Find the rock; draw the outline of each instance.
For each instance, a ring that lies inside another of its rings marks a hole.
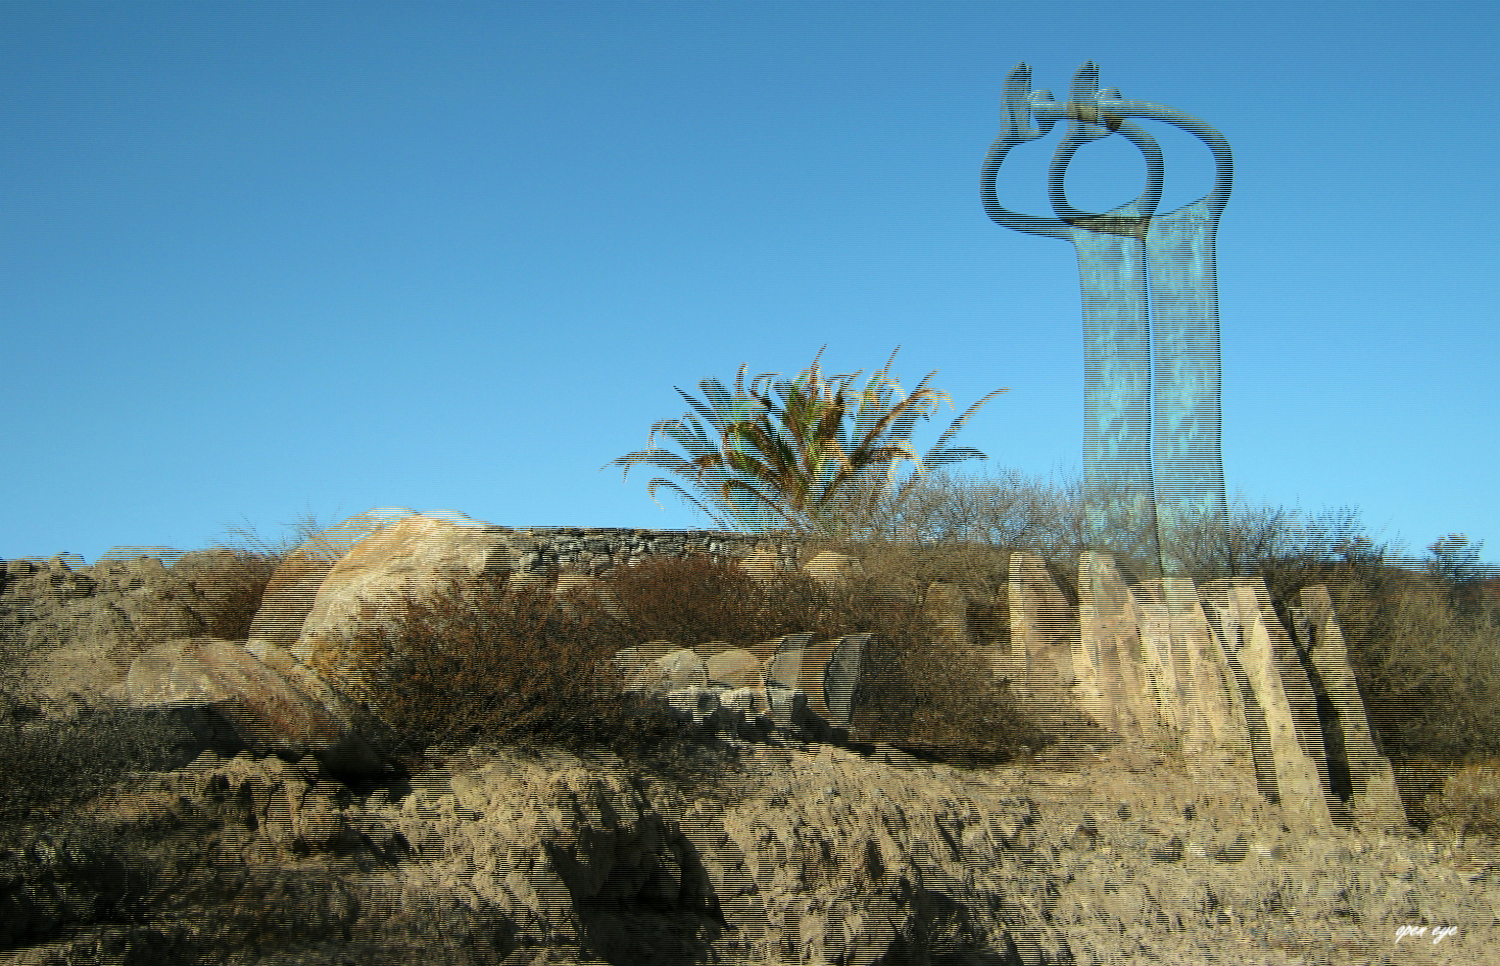
[[[385,770],[380,757],[360,733],[355,721],[338,713],[339,699],[325,690],[306,690],[317,687],[317,679],[304,676],[295,684],[289,662],[280,668],[266,665],[243,646],[233,642],[201,637],[173,641],[150,648],[133,662],[125,683],[131,705],[142,708],[193,706],[213,706],[232,724],[240,738],[254,748],[295,756],[312,755],[332,768],[343,773],[374,774]]]
[[[789,731],[799,731],[808,723],[807,700],[805,692],[775,685],[768,685],[765,690],[769,716],[773,719],[777,727]]]
[[[1328,804],[1333,796],[1328,778],[1323,738],[1310,685],[1299,659],[1270,603],[1264,582],[1258,578],[1228,578],[1209,582],[1201,590],[1206,610],[1213,609],[1215,629],[1225,652],[1243,670],[1242,692],[1252,733],[1269,753],[1274,770],[1276,794],[1290,823],[1305,829],[1326,829],[1333,823]],[[1259,716],[1248,714],[1253,702]]]
[[[1326,587],[1317,584],[1300,591],[1301,607],[1294,610],[1295,627],[1311,666],[1314,687],[1332,708],[1337,740],[1329,742],[1330,754],[1337,748],[1337,759],[1347,772],[1350,784],[1348,807],[1352,823],[1359,827],[1373,829],[1405,829],[1407,822],[1390,761],[1377,750],[1348,656],[1343,636]]]
[[[764,688],[763,663],[750,651],[742,649],[729,649],[721,652],[707,659],[706,666],[707,681],[733,688]]]
[[[1008,582],[1008,595],[1011,645],[1009,664],[1000,669],[1029,696],[1043,698],[1054,702],[1071,697],[1071,687],[1082,682],[1075,668],[1074,651],[1079,646],[1078,613],[1067,601],[1039,555],[1027,551],[1011,554]],[[1097,688],[1097,682],[1089,682],[1088,686]],[[1082,663],[1089,668],[1086,658]]]
[[[1133,609],[1133,599],[1111,556],[1087,551],[1079,559],[1079,604],[1081,647],[1074,653],[1089,663],[1078,671],[1081,680],[1095,682],[1093,688],[1084,692],[1085,709],[1098,723],[1125,738],[1139,742],[1161,738],[1155,703],[1141,666],[1134,658],[1140,651],[1140,635]]]
[[[722,707],[733,709],[751,718],[768,713],[770,708],[765,687],[761,686],[736,688],[724,692],[719,695],[719,702]]]
[[[311,611],[321,583],[353,545],[378,530],[383,524],[381,518],[367,514],[354,517],[311,538],[286,555],[270,579],[249,632],[251,646],[266,644],[284,648],[294,647],[301,636],[305,619]]]
[[[821,712],[832,727],[842,729],[849,728],[854,708],[854,700],[863,671],[865,656],[874,635],[866,633],[842,636],[829,657],[825,671],[823,685],[824,708]]]
[[[621,649],[611,659],[611,663],[621,678],[626,689],[653,693],[663,690],[666,682],[658,669],[654,667],[654,662],[677,648],[669,642],[653,642],[643,646]]]
[[[321,580],[292,652],[299,661],[316,666],[320,652],[373,624],[387,624],[404,595],[419,597],[453,579],[505,578],[518,568],[504,531],[449,512],[414,514],[383,526],[353,544]]]
[[[864,573],[863,565],[858,558],[849,555],[826,551],[817,553],[801,567],[804,573],[821,583],[827,585],[842,585]]]
[[[1278,809],[1224,776],[1167,767],[1137,774],[1121,760],[1101,758],[1083,775],[1035,768],[951,769],[880,748],[866,758],[835,747],[683,742],[672,759],[699,777],[690,784],[636,762],[543,749],[476,749],[432,759],[432,771],[357,799],[312,768],[269,758],[209,758],[138,789],[135,805],[181,827],[159,885],[170,898],[156,903],[133,896],[132,916],[175,947],[175,961],[219,962],[230,956],[324,962],[576,963],[1109,963],[1147,958],[1171,963],[1292,963],[1307,948],[1334,949],[1327,962],[1363,961],[1406,924],[1428,922],[1428,935],[1400,944],[1432,950],[1432,923],[1457,924],[1440,942],[1445,962],[1482,962],[1500,939],[1493,912],[1500,898],[1489,851],[1448,858],[1452,842],[1349,832],[1283,831]],[[113,895],[78,888],[125,881],[91,859],[90,849],[51,829],[0,859],[7,915],[0,917],[13,953],[26,961],[102,961],[79,942],[107,928]],[[265,936],[266,923],[276,924],[275,942],[251,949],[237,935]],[[1199,817],[1185,825],[1187,803]]]
[[[653,662],[653,666],[660,674],[669,690],[685,688],[706,688],[709,682],[705,662],[697,653],[690,649],[684,648],[672,651]]]

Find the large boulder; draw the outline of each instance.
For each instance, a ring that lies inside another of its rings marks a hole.
[[[380,511],[376,510],[352,517],[313,536],[286,555],[266,586],[260,606],[250,628],[249,637],[252,648],[259,648],[267,644],[282,647],[293,647],[301,636],[304,622],[311,611],[322,582],[353,546],[388,525],[412,515],[411,511],[402,510]]]
[[[860,559],[849,555],[824,550],[812,557],[802,568],[804,573],[826,586],[840,586],[864,573]]]
[[[291,651],[294,657],[305,664],[318,665],[321,651],[376,624],[390,625],[405,596],[420,597],[449,581],[493,577],[506,578],[515,570],[515,556],[503,530],[451,512],[414,514],[379,527],[344,553],[321,580]]]
[[[310,754],[338,772],[363,774],[382,772],[381,758],[362,735],[356,712],[313,676],[303,674],[286,662],[280,668],[263,662],[240,643],[205,637],[173,640],[150,648],[133,661],[124,688],[130,704],[137,708],[214,707],[229,721],[241,739],[250,747],[299,759]],[[277,648],[272,655],[285,655]]]
[[[759,688],[764,686],[762,663],[753,653],[744,649],[735,648],[722,651],[708,658],[706,662],[706,671],[709,682],[723,685],[730,688]]]

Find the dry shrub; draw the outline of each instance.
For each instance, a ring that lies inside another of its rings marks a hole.
[[[207,635],[226,640],[247,640],[253,620],[260,607],[265,590],[281,559],[279,555],[255,550],[220,547],[200,555],[181,574],[203,601],[198,611]],[[178,568],[174,568],[174,576],[178,575]]]
[[[251,525],[226,526],[227,536],[208,549],[191,555],[173,567],[173,576],[189,583],[204,603],[198,609],[204,624],[204,634],[226,640],[245,640],[263,599],[265,590],[276,570],[290,554],[327,531],[331,525],[319,522],[309,511],[286,526],[282,536],[274,539],[263,538]]]
[[[1500,759],[1466,765],[1447,777],[1439,789],[1423,798],[1422,807],[1433,826],[1450,829],[1465,834],[1479,833],[1500,837]]]
[[[1029,717],[1003,686],[996,682],[982,647],[933,643],[936,630],[925,613],[909,598],[872,595],[861,600],[861,610],[881,628],[866,651],[864,671],[855,698],[852,731],[861,740],[885,742],[923,757],[970,765],[982,765],[1010,759],[1024,747],[1035,747],[1043,741]]]
[[[617,570],[607,582],[626,615],[625,628],[633,644],[668,640],[686,648],[714,641],[749,647],[790,633],[811,632],[829,638],[850,632],[850,608],[809,576],[789,573],[771,580],[754,579],[736,564],[699,555],[682,558],[657,558]]]
[[[385,734],[377,735],[397,756],[413,756],[436,744],[463,745],[481,741],[507,743],[537,740],[579,745],[645,742],[664,733],[663,724],[620,690],[620,682],[608,660],[624,643],[619,625],[585,595],[569,595],[566,607],[548,590],[528,585],[508,586],[504,577],[484,577],[471,581],[447,583],[421,597],[408,593],[395,604],[393,620],[384,620],[368,605],[356,630],[316,656],[317,669],[341,683],[349,696],[369,709]]]
[[[863,572],[852,580],[819,588],[830,619],[841,633],[868,632],[875,635],[866,653],[851,729],[859,739],[885,742],[921,756],[969,766],[1009,760],[1023,748],[1036,748],[1044,740],[1028,713],[995,677],[988,656],[992,647],[1008,646],[1008,551],[974,542],[947,541],[929,544],[893,541],[839,542],[825,540],[805,547],[805,557],[824,549],[858,557]],[[937,643],[942,635],[924,597],[935,581],[959,586],[967,599],[971,646]]]
[[[857,557],[864,573],[858,595],[865,600],[878,598],[903,600],[912,603],[924,601],[933,583],[949,584],[961,590],[967,603],[969,637],[981,646],[1009,646],[1009,611],[1008,598],[1009,550],[977,542],[948,541],[926,544],[893,541],[839,542],[826,540],[810,544],[803,554],[809,558],[822,549]]]
[[[1500,611],[1465,616],[1455,609],[1441,588],[1424,579],[1386,579],[1373,588],[1367,581],[1335,587],[1335,606],[1351,644],[1350,656],[1369,715],[1395,756],[1426,757],[1455,762],[1500,755]]]
[[[980,649],[933,645],[934,629],[919,601],[871,576],[829,587],[799,574],[758,581],[732,564],[701,558],[655,560],[623,570],[607,581],[627,616],[612,618],[598,598],[576,591],[560,601],[544,589],[491,579],[447,584],[425,597],[405,596],[385,617],[368,607],[357,630],[318,654],[317,667],[373,712],[394,751],[412,756],[434,745],[526,741],[653,746],[672,729],[623,691],[608,660],[618,649],[651,640],[672,640],[687,646],[714,641],[750,646],[790,633],[811,631],[823,640],[858,631],[874,633],[857,702],[859,735],[888,742],[926,756],[968,763],[997,761],[1038,740],[1024,715],[994,681]]]

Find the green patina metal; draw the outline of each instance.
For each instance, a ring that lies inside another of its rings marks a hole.
[[[1148,534],[1164,573],[1182,571],[1171,547],[1173,527],[1189,520],[1221,527],[1227,514],[1221,451],[1221,367],[1215,249],[1217,227],[1232,187],[1232,160],[1227,140],[1209,125],[1159,104],[1123,99],[1118,91],[1098,89],[1098,68],[1089,62],[1076,73],[1069,101],[1057,102],[1048,91],[1032,92],[1030,68],[1021,63],[1006,78],[1001,131],[983,165],[980,194],[990,218],[1004,227],[1071,241],[1077,251],[1083,304],[1085,368],[1084,480],[1098,495],[1094,506],[1095,536],[1103,547],[1111,544],[1103,520],[1119,520],[1121,508]],[[1102,214],[1081,212],[1069,205],[1063,185],[1066,168],[1081,144],[1113,134],[1124,136],[1139,148],[1147,163],[1146,189],[1131,203]],[[1165,214],[1156,213],[1163,186],[1163,156],[1154,139],[1130,118],[1167,122],[1200,138],[1213,154],[1216,170],[1214,189],[1197,201]],[[1055,218],[1018,214],[1001,206],[996,196],[996,175],[1012,147],[1047,135],[1059,120],[1068,125],[1049,166],[1049,195]]]

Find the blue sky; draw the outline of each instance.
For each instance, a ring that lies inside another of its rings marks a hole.
[[[645,445],[650,424],[685,410],[673,388],[760,371],[796,375],[825,343],[825,373],[877,370],[900,344],[894,371],[908,390],[930,371],[955,402],[914,438],[922,450],[985,392],[1007,386],[958,437],[990,458],[968,468],[1076,475],[1080,467],[1083,380],[1077,267],[1069,245],[996,227],[978,201],[979,166],[997,130],[1003,78],[1021,60],[1060,97],[1084,60],[1100,64],[1101,84],[1202,117],[1233,145],[1237,181],[1218,236],[1226,480],[1249,500],[1303,507],[1358,506],[1371,530],[1416,552],[1452,530],[1486,542],[1485,559],[1500,557],[1496,309],[1496,7],[1493,3],[1198,3],[0,4],[0,305],[5,458],[0,476],[0,557],[76,552],[92,560],[114,545],[198,548],[247,523],[269,537],[307,511],[328,522],[374,507],[452,508],[501,525],[699,527],[706,521],[676,500],[647,498],[648,473],[599,467]],[[1074,204],[1102,210],[1137,194],[1144,165],[1114,138],[1083,148],[1068,175]],[[1209,156],[1191,140],[1156,128],[1168,157],[1165,211],[1206,191]],[[1040,214],[1053,135],[1006,167],[1001,198]]]

